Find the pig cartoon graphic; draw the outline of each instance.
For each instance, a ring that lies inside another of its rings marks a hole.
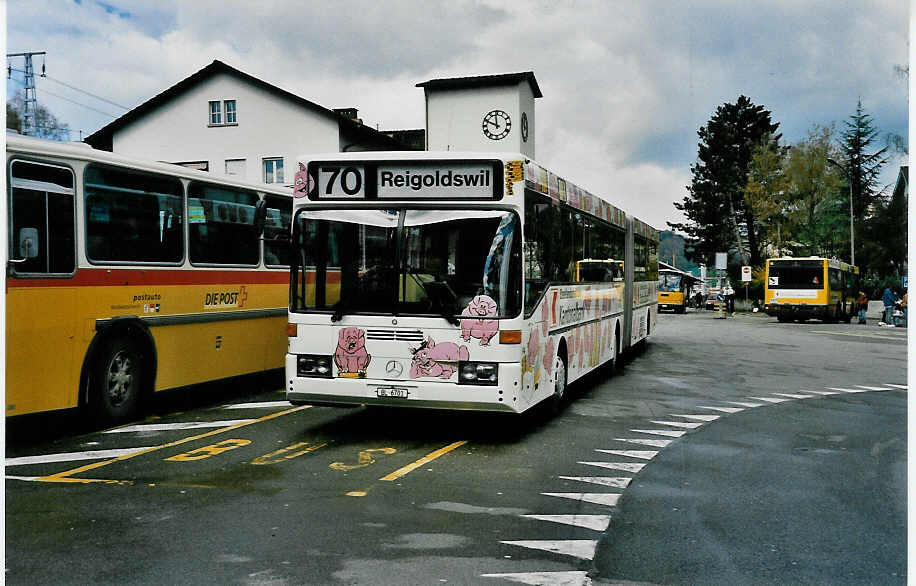
[[[436,377],[448,380],[457,371],[457,364],[459,360],[466,361],[469,357],[468,347],[449,342],[437,343],[429,336],[417,349],[411,349],[413,359],[410,374],[411,379],[423,377]]]
[[[547,372],[549,376],[552,372],[554,357],[554,341],[552,337],[548,341],[545,351],[543,359],[543,364],[544,368]]]
[[[498,322],[494,319],[484,319],[495,317],[497,313],[497,304],[492,298],[486,295],[478,295],[472,299],[461,315],[471,317],[476,319],[461,319],[461,338],[468,342],[472,337],[480,340],[480,345],[488,345],[490,340],[498,331]]]
[[[313,186],[313,182],[308,174],[306,166],[302,162],[298,162],[299,170],[295,175],[294,180],[294,197],[297,198],[306,197]]]
[[[365,347],[365,334],[363,330],[355,327],[347,327],[339,331],[338,343],[334,356],[335,363],[338,367],[340,374],[355,373],[364,375],[371,358]]]
[[[540,348],[539,334],[537,329],[533,329],[529,337],[526,354],[523,358],[523,371],[527,372],[535,369]]]

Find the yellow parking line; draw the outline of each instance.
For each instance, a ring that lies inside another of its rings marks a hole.
[[[467,443],[467,440],[462,440],[451,444],[437,450],[412,463],[397,470],[379,479],[381,481],[392,481],[402,477],[417,468],[440,457],[445,454]]]
[[[267,415],[260,418],[240,423],[235,425],[214,430],[201,434],[157,446],[153,446],[147,449],[127,454],[111,459],[93,463],[60,473],[35,479],[40,482],[113,483],[122,483],[130,481],[122,481],[99,479],[82,479],[72,478],[70,476],[102,467],[113,463],[120,462],[135,457],[219,434],[302,410],[310,408],[309,404]]]

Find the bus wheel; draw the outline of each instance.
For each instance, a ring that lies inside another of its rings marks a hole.
[[[777,314],[777,319],[779,323],[784,323],[792,321],[788,316],[781,314]]]
[[[105,342],[97,358],[93,380],[93,395],[92,399],[96,416],[103,423],[110,424],[123,421],[135,415],[139,408],[144,378],[144,365],[142,355],[138,346],[129,336],[113,336]]]
[[[567,381],[567,366],[565,358],[562,354],[558,354],[555,360],[554,373],[555,377],[554,388],[554,393],[552,397],[552,405],[555,411],[561,408],[566,397]]]

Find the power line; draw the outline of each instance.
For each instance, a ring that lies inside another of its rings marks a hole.
[[[96,95],[86,91],[62,81],[51,77],[47,75],[43,76],[49,80],[69,88],[87,95],[107,103],[114,106],[121,108],[125,110],[130,110],[130,108],[121,105],[113,102],[105,98]]]
[[[112,118],[118,118],[118,116],[97,109],[87,105],[59,95],[45,89],[44,92],[55,97],[96,112]],[[16,80],[12,80],[21,85],[25,85],[22,81]]]

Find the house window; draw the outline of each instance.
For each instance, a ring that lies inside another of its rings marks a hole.
[[[265,183],[284,183],[283,166],[283,158],[263,158],[264,180]]]
[[[226,124],[237,124],[236,100],[227,100],[224,101],[226,120]]]
[[[209,125],[222,125],[221,105],[221,101],[209,101]]]
[[[246,173],[246,159],[225,159],[225,174],[230,175],[236,175],[244,177]]]

